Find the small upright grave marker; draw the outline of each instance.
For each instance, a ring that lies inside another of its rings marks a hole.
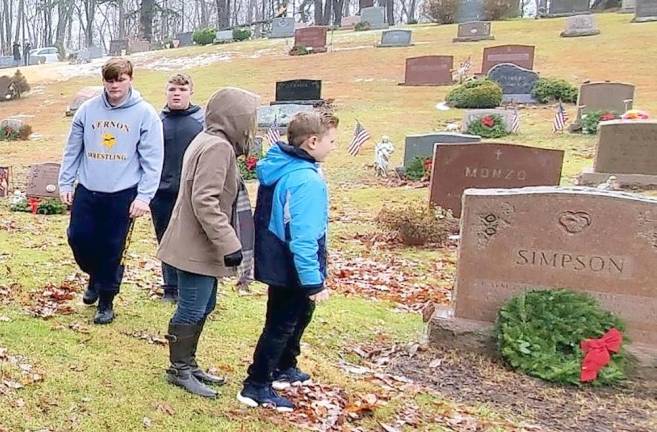
[[[494,38],[491,34],[491,22],[477,21],[463,23],[458,25],[457,37],[453,39],[453,42],[470,42],[486,40],[494,40]]]
[[[386,30],[382,32],[380,44],[376,45],[379,47],[406,47],[411,46],[412,33],[411,30],[394,29],[392,30]]]
[[[313,105],[322,102],[321,94],[322,84],[322,80],[298,79],[293,80],[283,81],[276,82],[276,100],[271,104],[298,104]]]
[[[370,7],[361,9],[361,22],[365,22],[369,23],[371,29],[387,29],[389,25],[385,20],[385,8],[381,7]]]
[[[535,46],[521,45],[500,45],[502,46],[488,47],[484,48],[482,66],[482,74],[487,74],[492,67],[498,64],[505,63],[511,63],[529,70],[533,70],[535,50]]]
[[[539,78],[538,73],[509,63],[503,63],[493,66],[488,73],[488,78],[498,83],[502,88],[504,102],[531,103],[536,103],[535,99],[532,97],[531,92],[536,82]]]
[[[271,32],[268,38],[282,38],[293,37],[295,32],[295,22],[294,18],[290,17],[282,17],[280,18],[273,18],[271,26]]]
[[[559,35],[562,37],[576,37],[591,36],[600,34],[600,31],[597,27],[594,15],[591,14],[587,15],[578,15],[566,18],[566,29]]]
[[[443,132],[438,133],[410,135],[405,137],[404,157],[403,164],[404,168],[408,168],[418,157],[422,159],[433,159],[434,147],[437,143],[473,143],[482,141],[479,136],[455,133]]]
[[[314,27],[308,27],[296,29],[294,35],[295,38],[294,43],[294,47],[304,47],[316,53],[327,52],[326,42],[327,34],[327,27]]]
[[[411,86],[434,86],[449,85],[453,84],[452,73],[454,68],[453,61],[453,56],[449,56],[427,55],[429,56],[414,57],[406,59],[405,74],[405,79],[402,85]]]
[[[645,22],[657,21],[657,0],[636,0],[635,13],[635,17],[632,22],[638,23]]]
[[[26,195],[29,197],[49,197],[54,198],[59,197],[58,180],[60,164],[56,163],[43,163],[45,164],[32,165],[29,170],[27,176],[27,180]]]

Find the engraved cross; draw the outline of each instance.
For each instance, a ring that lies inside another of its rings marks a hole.
[[[498,149],[495,153],[496,155],[496,159],[499,160],[502,153],[502,151]]]

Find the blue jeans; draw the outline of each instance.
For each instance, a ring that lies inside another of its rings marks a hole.
[[[173,194],[158,192],[150,202],[151,214],[158,243],[160,243],[169,224],[174,206],[176,201],[177,195]],[[177,271],[175,268],[165,263],[162,263],[163,290],[167,293],[176,293],[178,288]]]
[[[177,269],[178,285],[178,300],[176,309],[171,321],[173,324],[188,324],[192,325],[201,323],[214,309],[216,304],[217,288],[217,281],[216,277],[196,274]]]

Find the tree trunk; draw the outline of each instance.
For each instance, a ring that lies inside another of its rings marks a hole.
[[[323,5],[322,0],[314,0],[314,21],[315,25],[321,25],[323,18]]]
[[[23,19],[23,10],[24,0],[19,0],[18,11],[17,23],[16,28],[14,40],[17,41],[22,44],[23,41],[21,40],[20,35],[21,26]],[[23,33],[23,38],[25,38],[25,36]]]
[[[216,7],[217,11],[217,25],[219,29],[224,29],[229,27],[229,19],[228,0],[215,0]]]
[[[386,9],[387,21],[390,26],[393,26],[395,22],[394,11],[394,0],[386,0]]]
[[[139,34],[140,38],[144,39],[150,42],[152,40],[153,30],[153,18],[155,10],[155,0],[141,0],[140,8],[139,13]]]
[[[205,1],[206,0],[200,0],[200,23],[202,28],[207,28],[209,25],[209,15],[207,5]]]
[[[86,47],[93,46],[93,23],[95,15],[96,5],[96,0],[84,0],[85,16],[86,19],[84,41]]]
[[[333,25],[338,26],[338,28],[341,24],[341,20],[343,12],[345,0],[333,0]]]

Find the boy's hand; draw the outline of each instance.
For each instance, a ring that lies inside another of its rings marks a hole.
[[[130,207],[129,216],[132,218],[137,218],[142,216],[150,211],[149,205],[141,200],[135,199]]]
[[[73,192],[62,192],[64,193],[60,193],[60,199],[63,203],[67,205],[71,205],[72,204],[73,196]]]
[[[311,301],[318,302],[322,302],[329,299],[329,290],[330,289],[326,288],[325,289],[309,297]]]

